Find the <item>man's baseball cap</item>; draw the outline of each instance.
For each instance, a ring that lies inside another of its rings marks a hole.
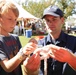
[[[48,7],[44,10],[42,19],[45,18],[46,15],[58,16],[63,17],[64,14],[62,10],[55,5],[51,6]]]

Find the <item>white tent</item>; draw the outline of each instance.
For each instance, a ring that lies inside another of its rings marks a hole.
[[[12,0],[11,0],[16,6],[18,8],[19,12],[19,18],[29,18],[38,19],[38,18],[34,16],[21,7],[21,6]]]

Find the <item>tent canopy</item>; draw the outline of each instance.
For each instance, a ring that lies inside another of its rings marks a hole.
[[[29,18],[38,19],[38,18],[34,16],[21,7],[21,6],[12,0],[11,0],[16,6],[18,8],[19,12],[19,18]]]

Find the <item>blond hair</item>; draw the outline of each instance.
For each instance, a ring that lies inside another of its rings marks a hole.
[[[12,10],[12,11],[17,18],[19,15],[19,11],[17,7],[10,1],[2,0],[0,0],[0,17],[2,13],[4,13],[8,12],[9,9]]]

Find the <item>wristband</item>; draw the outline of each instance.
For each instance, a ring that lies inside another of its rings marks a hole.
[[[18,53],[19,57],[19,60],[23,60],[29,56],[30,55],[25,55],[23,52],[22,47]]]

